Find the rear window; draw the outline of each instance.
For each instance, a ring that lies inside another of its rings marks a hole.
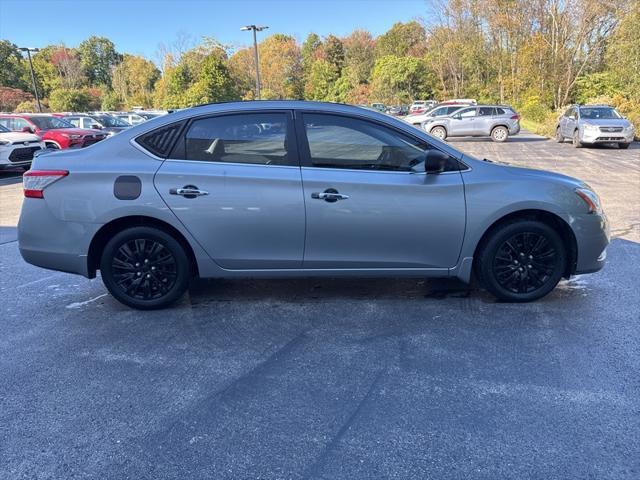
[[[163,158],[167,157],[176,141],[184,124],[183,121],[166,126],[157,129],[142,135],[136,138],[135,141],[144,148],[156,156]]]
[[[497,107],[496,110],[496,115],[502,115],[506,114],[505,110],[502,108]]]

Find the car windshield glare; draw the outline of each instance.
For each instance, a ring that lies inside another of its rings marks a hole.
[[[608,107],[581,107],[580,110],[581,117],[584,119],[618,119],[622,117],[614,108]]]
[[[61,129],[66,128],[74,128],[74,125],[73,125],[67,121],[57,117],[41,116],[34,116],[28,118],[41,130]]]

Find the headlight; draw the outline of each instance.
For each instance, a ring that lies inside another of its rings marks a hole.
[[[9,144],[11,143],[8,141],[0,141],[0,146],[10,145]]]
[[[599,129],[600,128],[595,125],[593,125],[586,123],[583,125],[585,130],[592,131],[598,131]]]
[[[624,127],[624,131],[627,132],[633,132],[634,130],[634,125],[632,124],[626,127]]]
[[[602,214],[603,212],[600,199],[598,195],[594,191],[589,188],[585,187],[580,187],[575,189],[575,193],[582,199],[589,209],[589,213]]]
[[[69,134],[63,133],[62,136],[63,136],[70,139],[77,139],[81,138],[81,135],[77,134]]]

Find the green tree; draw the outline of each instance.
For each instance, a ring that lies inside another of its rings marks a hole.
[[[412,57],[400,57],[388,55],[377,59],[372,74],[372,95],[374,99],[387,103],[407,103],[417,98],[428,98],[432,95],[433,79],[424,60]]]
[[[20,52],[15,45],[7,40],[0,40],[0,86],[2,86],[26,90],[30,88],[26,80],[28,73],[26,64]]]
[[[302,65],[305,82],[311,70],[312,64],[316,59],[316,55],[318,51],[322,45],[322,41],[318,35],[314,33],[309,33],[309,34],[303,43],[301,47]]]
[[[408,56],[422,57],[425,51],[425,42],[426,36],[424,28],[417,21],[411,21],[406,23],[399,22],[394,24],[389,31],[377,38],[376,43],[376,56],[381,57],[391,55],[399,57]]]
[[[49,100],[50,108],[54,111],[86,111],[90,109],[92,100],[90,95],[85,89],[72,89],[60,88],[52,91]]]
[[[117,53],[115,46],[112,41],[104,37],[92,36],[80,43],[78,50],[82,66],[91,85],[111,85],[111,71],[121,60],[121,55]]]
[[[331,65],[338,75],[340,74],[344,65],[345,57],[345,50],[342,41],[337,37],[333,35],[329,35],[325,40],[323,44],[324,56],[325,60]]]
[[[640,1],[635,0],[629,4],[629,8],[622,9],[619,13],[619,22],[611,37],[609,38],[605,56],[606,64],[610,71],[614,81],[624,89],[629,97],[640,103]]]
[[[305,98],[311,100],[324,101],[329,100],[332,93],[333,84],[337,80],[338,76],[334,66],[327,61],[322,59],[318,59],[312,64],[308,79],[305,88]]]
[[[61,80],[57,70],[53,63],[52,59],[53,55],[61,46],[51,45],[42,49],[33,56],[33,64],[35,76],[39,94],[43,98],[48,97],[51,91],[61,86]],[[26,72],[25,75],[30,81],[30,73]]]

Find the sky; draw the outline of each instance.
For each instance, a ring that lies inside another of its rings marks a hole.
[[[64,43],[67,47],[74,47],[91,35],[105,36],[112,40],[120,53],[141,54],[154,61],[158,61],[157,53],[160,42],[170,46],[180,36],[196,43],[204,36],[212,36],[222,43],[240,47],[250,45],[252,41],[251,32],[243,32],[238,29],[247,24],[268,25],[270,29],[258,35],[281,33],[292,35],[301,41],[312,31],[322,36],[332,33],[339,36],[345,35],[358,28],[368,29],[374,35],[382,34],[396,22],[427,18],[430,4],[425,0],[173,0],[0,0],[0,39],[6,39],[20,46],[35,47]]]

